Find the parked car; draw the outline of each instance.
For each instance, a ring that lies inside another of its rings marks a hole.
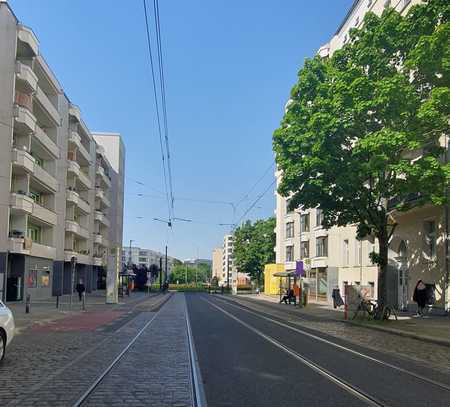
[[[7,346],[10,344],[14,336],[15,325],[13,315],[10,309],[0,301],[0,362],[3,360],[5,355]]]

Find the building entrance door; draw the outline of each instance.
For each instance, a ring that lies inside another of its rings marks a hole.
[[[403,240],[400,244],[398,251],[399,255],[396,259],[398,263],[398,308],[401,310],[407,310],[408,304],[408,286],[409,276],[407,264],[407,248],[406,244]]]

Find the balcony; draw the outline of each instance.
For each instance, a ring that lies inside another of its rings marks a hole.
[[[59,126],[61,122],[60,116],[58,110],[57,110],[43,90],[38,86],[35,97],[36,99],[42,107],[46,112],[49,117],[53,122],[55,126]]]
[[[79,122],[81,122],[81,114],[79,109],[78,106],[71,104],[70,103],[69,111],[69,115],[74,117]]]
[[[15,127],[19,132],[24,134],[31,133],[35,132],[36,124],[37,120],[30,110],[24,107],[15,104],[13,113],[15,121]]]
[[[31,92],[35,92],[37,89],[38,78],[31,68],[27,65],[24,64],[17,60],[16,65],[16,80],[20,81],[26,87],[27,91]]]
[[[69,159],[68,162],[68,172],[69,172],[78,177],[80,173],[80,165],[74,161],[73,161]]]
[[[28,214],[32,213],[33,209],[34,202],[32,198],[24,194],[12,193],[10,199],[11,209],[16,212],[24,213],[28,213]]]
[[[110,188],[111,186],[111,181],[105,171],[103,167],[99,165],[97,165],[96,172],[97,175],[99,176],[106,186]]]
[[[111,206],[111,202],[110,201],[107,197],[104,191],[100,188],[96,188],[95,195],[95,197],[101,200],[106,207],[110,207]]]
[[[94,234],[94,243],[102,246],[107,247],[109,246],[109,242],[103,235],[99,234]]]
[[[35,165],[33,175],[36,179],[38,181],[42,184],[44,185],[54,192],[56,192],[58,188],[58,183],[56,179],[40,166],[39,165]]]
[[[83,157],[85,161],[89,163],[91,161],[91,157],[89,152],[88,151],[84,146],[81,141],[81,137],[80,136],[76,131],[72,131],[69,136],[69,142],[76,146],[78,150],[78,154],[79,152]]]
[[[90,189],[92,186],[89,176],[84,173],[81,169],[78,176],[81,183],[88,189]]]
[[[70,202],[74,204],[81,210],[85,213],[88,214],[90,213],[90,207],[89,203],[85,201],[80,197],[78,193],[72,190],[67,190],[66,197],[67,201]]]
[[[34,202],[32,214],[31,215],[35,218],[47,224],[52,225],[56,225],[57,223],[57,217],[56,213]]]
[[[91,259],[89,255],[76,252],[72,250],[65,250],[64,257],[65,262],[70,262],[72,257],[75,257],[78,264],[89,264],[91,263]]]
[[[39,45],[38,41],[36,37],[31,29],[20,24],[18,26],[18,38],[25,51],[27,56],[37,56],[39,53]]]
[[[108,227],[110,226],[110,222],[104,214],[100,211],[96,210],[94,215],[94,219],[99,222]]]
[[[54,247],[48,246],[34,242],[32,242],[30,250],[30,255],[32,256],[44,258],[53,259],[53,261],[56,257],[56,248]]]
[[[12,151],[12,163],[18,173],[33,173],[35,166],[35,160],[27,151],[14,148]]]
[[[85,239],[89,239],[89,234],[88,230],[78,224],[77,222],[69,220],[66,220],[66,231],[72,233],[76,234],[76,235]]]
[[[58,159],[59,157],[59,148],[47,135],[37,124],[36,126],[34,136],[34,137],[42,146],[54,159]]]
[[[27,238],[27,246],[25,243],[25,238],[21,237],[10,237],[9,240],[9,250],[11,253],[24,254],[29,255],[30,253],[30,244],[31,240]]]

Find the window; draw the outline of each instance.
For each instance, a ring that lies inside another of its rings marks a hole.
[[[327,237],[320,237],[316,239],[316,257],[326,257],[327,255]]]
[[[349,264],[349,240],[347,239],[346,238],[343,242],[343,264],[344,266],[348,266]]]
[[[368,6],[369,8],[372,4],[372,0],[368,0]]]
[[[369,281],[368,283],[370,287],[370,298],[374,298],[375,294],[375,283]]]
[[[384,4],[384,8],[386,8],[390,7],[391,3],[391,0],[385,0]]]
[[[41,241],[41,236],[42,232],[41,227],[33,225],[29,225],[28,228],[27,235],[33,242],[40,243]]]
[[[355,24],[355,26],[358,26],[360,22],[360,20],[359,15],[356,19]]]
[[[139,262],[142,263],[146,263],[147,262],[147,258],[143,257],[139,257]]]
[[[41,205],[43,200],[42,197],[42,195],[40,193],[36,192],[30,190],[29,194],[29,198],[30,196],[36,204],[37,203]]]
[[[436,256],[436,225],[435,221],[426,221],[425,223],[424,221],[425,237],[425,250],[426,256],[430,259],[434,259]]]
[[[309,214],[302,214],[300,218],[300,231],[301,233],[308,232],[310,231],[309,222]]]
[[[290,222],[286,223],[286,238],[293,238],[294,236],[294,222]]]
[[[356,265],[361,265],[362,259],[362,242],[356,238],[355,241],[355,261]]]
[[[139,256],[147,256],[147,252],[145,251],[139,251]]]
[[[301,259],[305,258],[309,258],[309,241],[304,241],[306,242],[301,242],[300,245],[301,255]]]
[[[293,209],[290,209],[291,198],[287,198],[289,199],[286,199],[286,213],[292,213],[293,211]]]
[[[321,227],[324,219],[323,216],[323,211],[320,209],[316,209],[316,227]]]
[[[286,262],[290,262],[294,261],[294,246],[290,245],[292,246],[286,246]]]

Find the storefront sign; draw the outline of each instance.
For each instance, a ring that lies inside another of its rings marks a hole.
[[[296,266],[295,275],[298,277],[304,277],[305,275],[305,271],[303,261],[296,261]]]

